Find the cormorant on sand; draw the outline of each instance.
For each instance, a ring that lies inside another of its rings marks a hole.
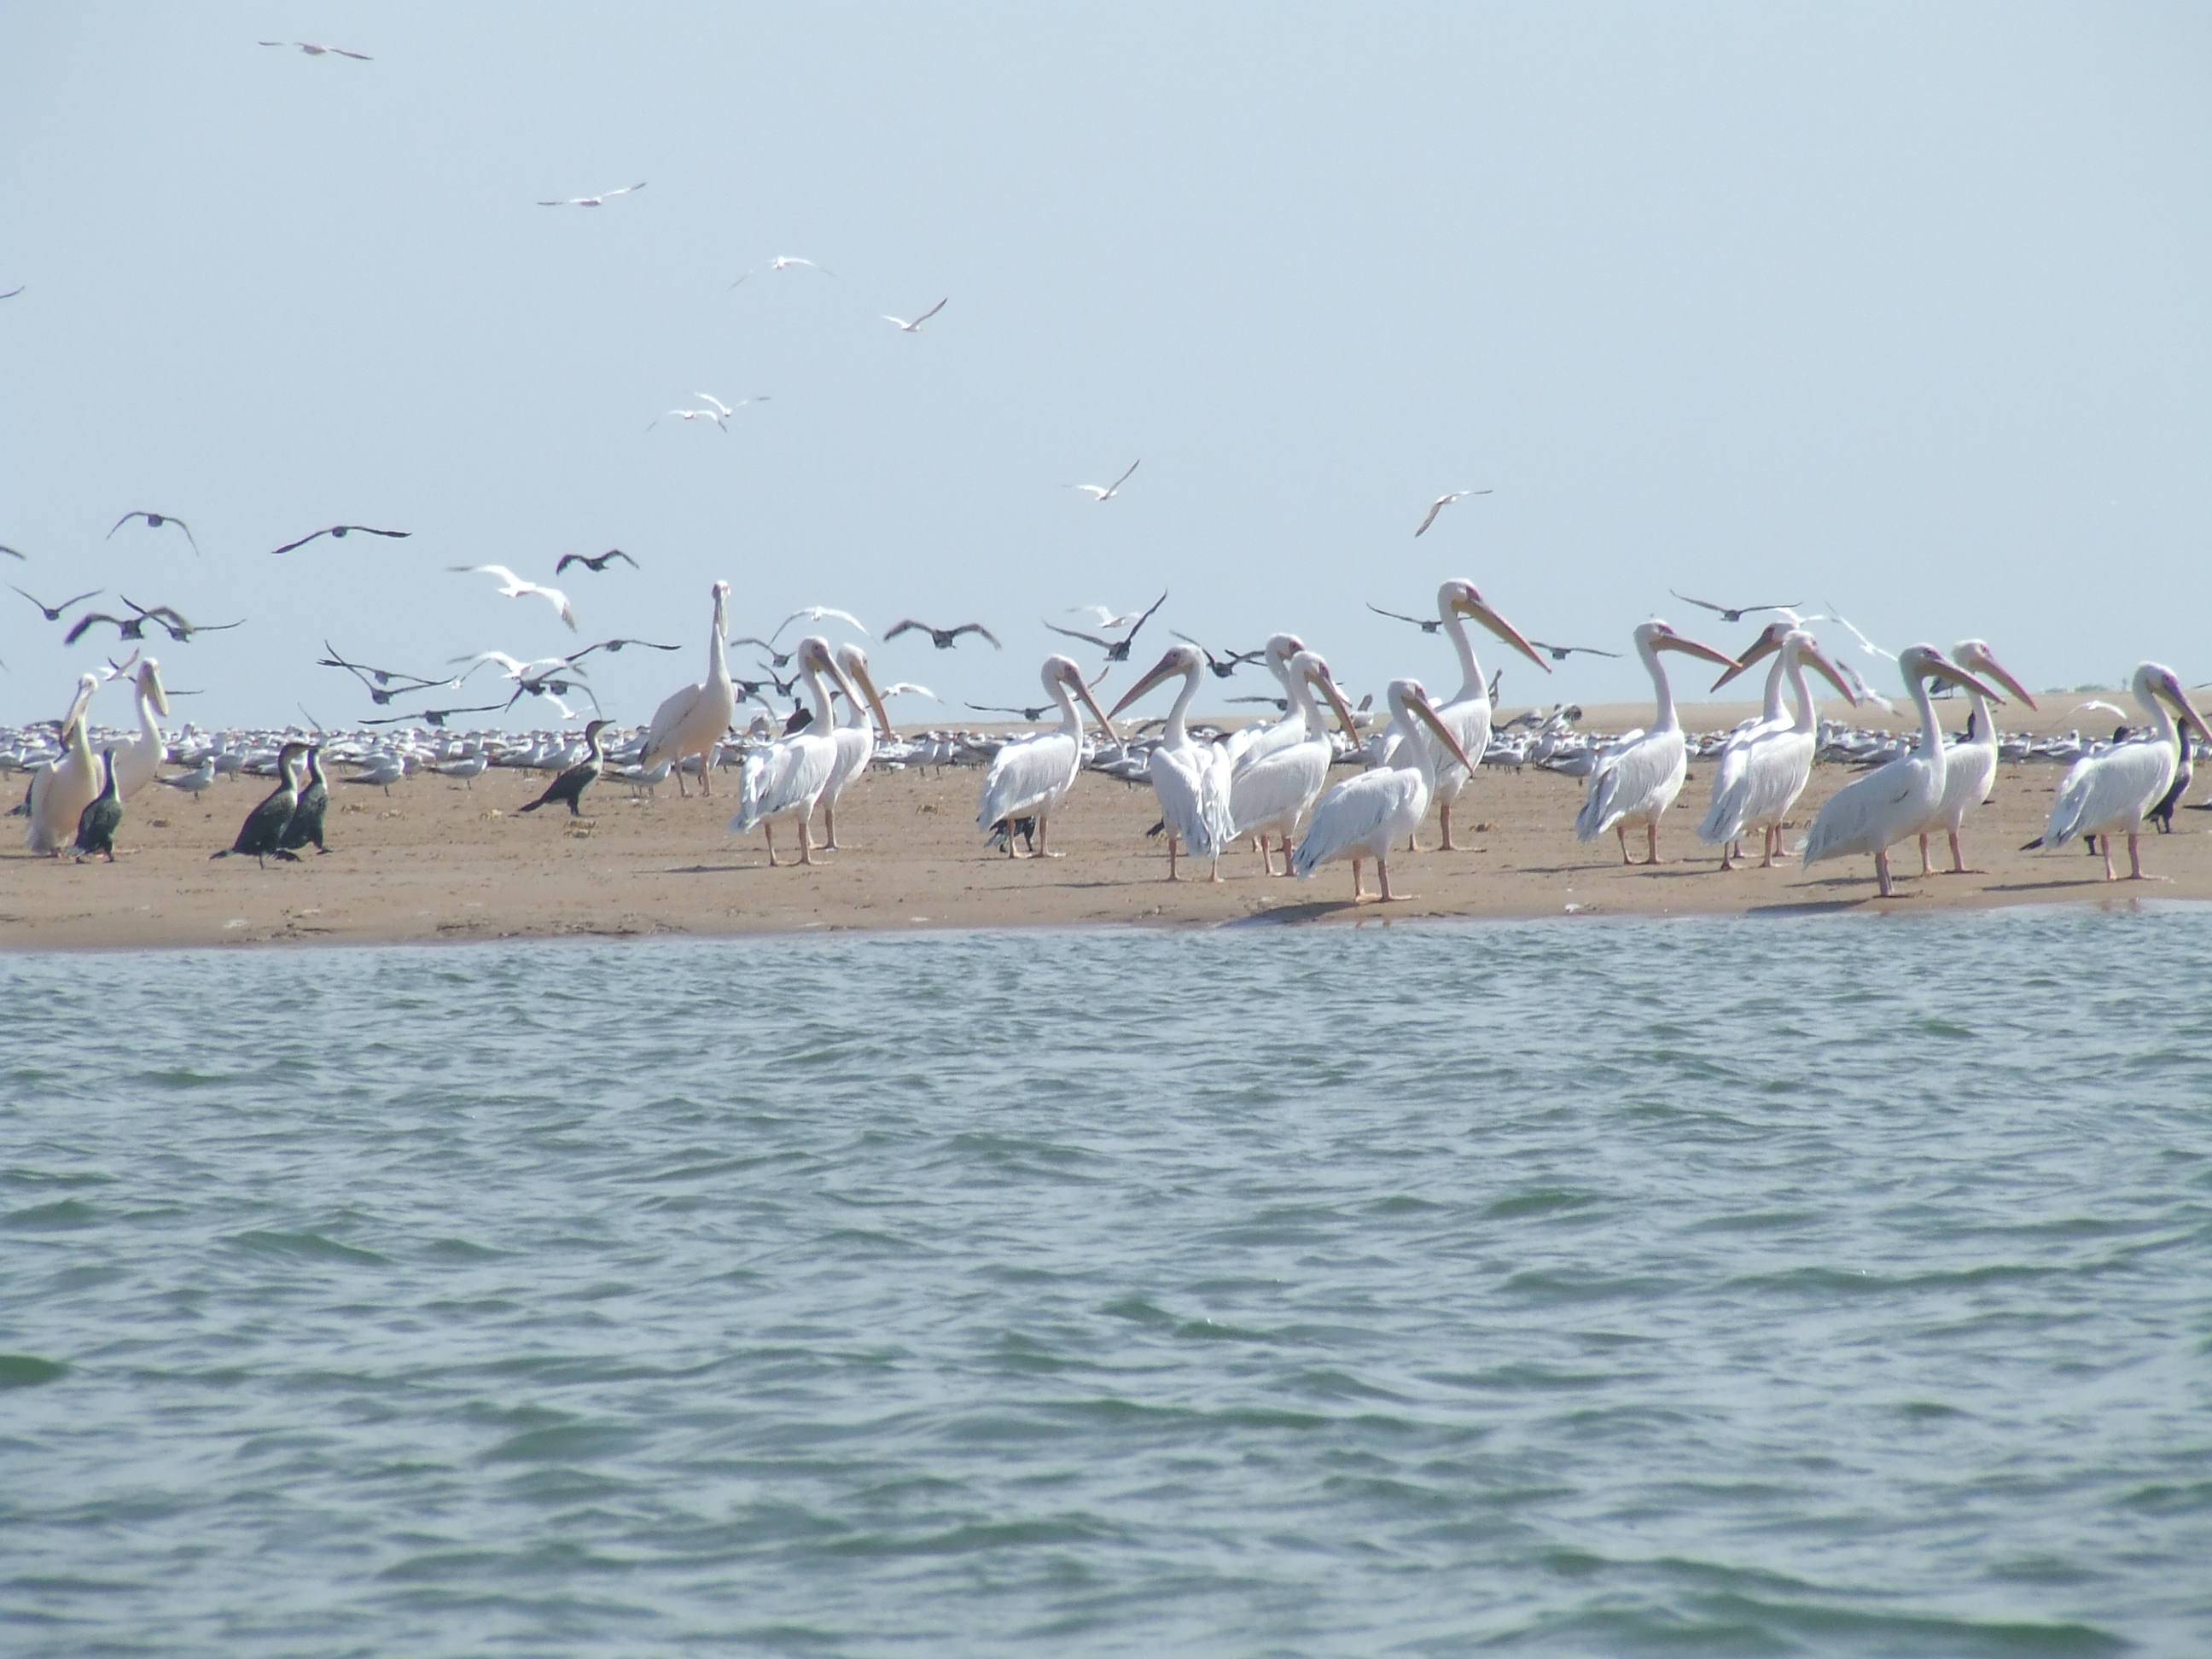
[[[255,855],[264,867],[270,854],[297,862],[297,855],[283,848],[283,842],[298,803],[301,780],[297,770],[301,757],[308,752],[309,745],[297,739],[283,744],[279,755],[279,783],[277,788],[254,807],[245,820],[232,848],[210,855],[217,860],[235,854]]]
[[[590,750],[586,759],[562,772],[538,798],[519,810],[527,814],[555,800],[566,803],[573,817],[580,816],[580,800],[584,790],[599,779],[605,765],[603,732],[613,722],[602,719],[590,721],[584,734]]]
[[[100,758],[102,788],[97,798],[84,808],[79,817],[73,850],[79,863],[94,854],[103,854],[110,863],[115,862],[113,839],[124,815],[113,768],[113,750],[103,750]]]
[[[312,842],[320,855],[328,852],[324,842],[324,829],[328,801],[327,782],[319,765],[319,747],[310,746],[306,750],[303,787],[300,790],[293,815],[279,842],[279,851],[295,851]]]

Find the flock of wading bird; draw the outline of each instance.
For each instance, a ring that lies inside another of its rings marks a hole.
[[[1087,766],[1156,791],[1172,881],[1184,859],[1204,861],[1217,882],[1223,852],[1251,836],[1269,874],[1311,878],[1324,864],[1350,862],[1355,903],[1369,898],[1363,866],[1375,863],[1379,900],[1392,901],[1391,853],[1409,849],[1433,799],[1444,849],[1452,849],[1452,811],[1492,745],[1493,683],[1485,681],[1470,621],[1546,672],[1568,650],[1528,639],[1465,580],[1439,586],[1435,619],[1404,617],[1449,639],[1462,676],[1456,693],[1439,699],[1410,677],[1387,686],[1388,726],[1368,733],[1321,655],[1294,634],[1274,634],[1260,651],[1218,658],[1194,642],[1176,642],[1108,710],[1073,659],[1048,655],[1039,674],[1049,703],[1019,711],[1035,720],[1056,704],[1057,726],[1000,744],[990,756],[976,823],[1005,855],[1051,857],[1051,823]],[[800,864],[836,846],[836,805],[871,763],[917,750],[895,732],[862,647],[809,633],[786,655],[806,695],[779,735],[763,721],[732,743],[740,692],[726,665],[728,583],[714,583],[706,677],[672,693],[635,738],[611,739],[604,717],[556,750],[557,776],[523,811],[557,803],[580,816],[585,793],[610,772],[646,786],[694,770],[708,796],[718,760],[738,757],[739,810],[729,830],[763,833],[772,866],[778,825],[789,830]],[[1584,842],[1614,833],[1625,863],[1636,864],[1630,833],[1640,830],[1647,863],[1657,863],[1660,821],[1684,787],[1690,752],[1663,659],[1680,654],[1721,667],[1714,691],[1771,656],[1761,715],[1699,745],[1715,761],[1710,806],[1696,832],[1733,868],[1756,833],[1763,866],[1784,857],[1784,827],[1808,781],[1823,734],[1806,675],[1816,672],[1852,706],[1876,695],[1819,643],[1806,618],[1784,605],[1725,608],[1694,599],[1732,623],[1755,611],[1783,613],[1736,656],[1652,620],[1632,633],[1656,698],[1650,726],[1572,750],[1587,790],[1574,830]],[[1955,871],[1964,871],[1961,822],[1991,793],[2002,748],[1996,711],[2010,697],[2034,708],[2034,699],[1984,641],[1966,641],[1949,653],[1917,644],[1894,659],[1921,730],[1825,803],[1797,849],[1806,862],[1869,854],[1883,896],[1894,891],[1890,849],[1917,838],[1925,876],[1930,836],[1947,834]],[[2112,836],[2126,836],[2131,878],[2142,878],[2139,838],[2146,820],[2170,817],[2190,779],[2193,735],[2212,744],[2212,732],[2172,670],[2146,661],[2131,683],[2148,723],[2073,760],[2038,846],[2056,848],[2086,836],[2113,878]],[[58,730],[60,753],[36,763],[25,805],[33,852],[112,858],[125,800],[155,776],[170,750],[156,719],[168,712],[156,662],[146,659],[136,673],[140,732],[95,752],[87,709],[102,677],[88,673]],[[213,854],[287,858],[322,842],[328,794],[319,744],[292,736],[273,757],[277,787],[250,811],[233,845]],[[1209,736],[1186,718],[1207,673],[1222,678],[1255,661],[1280,683],[1283,718]],[[1160,687],[1180,681],[1156,738],[1131,738],[1114,722]],[[1972,702],[1966,733],[1952,739],[1941,728],[1929,686],[1954,687]],[[1101,618],[1108,663],[1124,663],[1146,612]],[[352,781],[388,786],[409,769],[405,759],[385,753]],[[943,650],[980,625],[945,630],[904,622],[884,637],[920,631]],[[480,748],[433,769],[466,781],[491,763]],[[195,775],[161,780],[196,792],[213,778],[211,753]],[[1331,787],[1329,772],[1347,763],[1364,769]],[[798,617],[858,619],[826,606]],[[812,837],[818,809],[829,838]]]

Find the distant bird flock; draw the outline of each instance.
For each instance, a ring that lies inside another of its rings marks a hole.
[[[1155,792],[1170,880],[1188,863],[1218,881],[1224,856],[1249,842],[1269,876],[1313,878],[1327,865],[1349,864],[1352,899],[1397,900],[1392,859],[1413,851],[1433,805],[1438,851],[1459,850],[1455,819],[1482,768],[1539,766],[1582,782],[1573,833],[1584,842],[1613,835],[1623,863],[1660,863],[1661,821],[1685,787],[1691,759],[1712,763],[1710,802],[1694,832],[1727,872],[1756,853],[1759,863],[1868,857],[1881,895],[1895,891],[1893,849],[1918,843],[1921,876],[1932,875],[1931,838],[1944,837],[1953,872],[1966,871],[1966,815],[1991,794],[2000,763],[2050,761],[2067,765],[2039,848],[2086,841],[2113,878],[2113,836],[2125,837],[2130,877],[2140,878],[2144,824],[2168,830],[2211,731],[2173,670],[2145,661],[2130,681],[2143,721],[2110,738],[2028,740],[2001,732],[2002,709],[2036,701],[1984,641],[1884,651],[1835,611],[1802,615],[1802,602],[1735,605],[1668,592],[1723,626],[1775,617],[1733,652],[1652,619],[1604,645],[1553,644],[1523,635],[1468,580],[1437,587],[1433,615],[1366,606],[1447,643],[1458,682],[1442,696],[1406,675],[1354,707],[1322,653],[1299,634],[1274,633],[1253,650],[1215,649],[1182,634],[1106,708],[1098,696],[1170,596],[1135,611],[1075,605],[1091,627],[1039,626],[1100,654],[1094,671],[1058,651],[1042,657],[1040,704],[969,706],[1045,727],[1031,736],[944,729],[901,735],[887,700],[935,695],[904,681],[878,689],[866,649],[828,630],[877,638],[850,611],[804,606],[764,635],[731,634],[731,585],[711,585],[702,678],[674,688],[643,724],[619,725],[599,703],[587,659],[630,647],[674,653],[678,645],[619,636],[534,661],[484,650],[421,672],[358,661],[328,641],[319,662],[384,710],[347,728],[167,732],[170,697],[159,661],[141,653],[149,628],[179,646],[246,622],[195,623],[170,601],[90,610],[100,586],[53,603],[9,584],[71,647],[105,627],[141,648],[81,673],[60,718],[0,732],[0,768],[25,774],[26,843],[33,854],[113,861],[141,792],[154,782],[204,799],[228,775],[272,780],[217,857],[297,862],[307,847],[324,854],[328,782],[387,792],[427,773],[465,789],[495,766],[550,775],[525,813],[557,804],[578,818],[608,788],[714,794],[719,775],[738,806],[727,832],[763,836],[769,863],[810,865],[837,848],[836,809],[872,769],[979,767],[978,850],[988,857],[1059,857],[1051,827],[1086,769]],[[1577,654],[1638,656],[1654,689],[1650,724],[1607,737],[1581,730],[1582,710],[1565,702],[1500,720],[1469,623],[1546,676]],[[1717,666],[1715,691],[1770,657],[1760,714],[1723,733],[1684,731],[1665,663],[1670,656]],[[1850,704],[1896,707],[1814,632],[1832,622],[1863,659],[1887,658],[1918,720],[1917,738],[1856,727],[1818,715],[1808,672]],[[1278,718],[1223,731],[1191,718],[1200,690],[1249,669],[1273,680]],[[1006,648],[1002,618],[940,623],[907,616],[880,635],[884,650]],[[500,597],[542,601],[573,634],[581,624],[570,593],[498,562],[448,566],[449,572],[491,578]],[[1794,849],[1784,846],[1792,811],[1822,762],[1860,772],[1826,801]],[[738,409],[769,399],[699,392],[654,418],[728,428]],[[173,534],[201,556],[194,526],[165,507],[124,511],[106,533]],[[561,554],[550,574],[615,580],[614,563],[642,574],[639,558],[614,549]],[[278,556],[356,535],[401,542],[413,530],[332,522],[269,550]],[[526,703],[559,723],[522,737],[454,721]],[[103,685],[129,684],[134,723],[96,726],[91,708]],[[537,198],[542,208],[604,208],[647,187],[641,180],[593,194]],[[779,253],[732,282],[784,272],[836,278],[813,258]],[[1491,490],[1458,488],[1429,499],[1412,534],[1425,538],[1449,507]],[[1066,485],[1101,507],[1119,500],[1142,464],[1133,459],[1110,483]],[[1962,694],[1970,710],[1963,735],[1942,730],[1930,688]],[[325,44],[266,40],[258,45],[371,64],[369,54]],[[1164,717],[1127,730],[1115,723],[1172,685]],[[911,316],[881,316],[913,335],[947,310],[949,295]],[[758,648],[757,678],[732,675],[732,645]]]

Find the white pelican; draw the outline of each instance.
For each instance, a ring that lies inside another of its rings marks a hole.
[[[1271,832],[1279,838],[1285,862],[1281,875],[1291,876],[1292,837],[1327,786],[1328,771],[1336,757],[1324,717],[1312,691],[1317,687],[1336,714],[1343,730],[1357,743],[1357,721],[1334,683],[1327,663],[1314,653],[1300,651],[1291,659],[1285,684],[1303,734],[1296,740],[1231,766],[1230,799],[1235,836],[1255,836],[1266,874],[1274,875],[1267,838]]]
[[[166,738],[155,719],[168,716],[170,710],[157,659],[149,657],[142,660],[135,677],[135,698],[140,729],[134,738],[114,746],[112,769],[118,799],[125,800],[155,777],[167,752]]]
[[[895,736],[880,695],[870,677],[868,659],[862,647],[848,643],[836,647],[834,655],[848,680],[866,696],[866,705],[849,698],[840,709],[837,726],[832,735],[836,745],[836,759],[822,798],[826,837],[823,850],[839,850],[834,812],[844,793],[866,769],[873,757],[878,723],[886,738]]]
[[[1015,858],[1012,821],[1026,817],[1035,818],[1034,856],[1059,857],[1047,850],[1048,820],[1072,790],[1082,764],[1083,723],[1076,698],[1087,706],[1109,738],[1120,743],[1110,720],[1084,682],[1077,663],[1055,653],[1045,659],[1039,675],[1045,690],[1060,708],[1063,719],[1055,729],[1006,744],[994,757],[981,797],[977,826],[987,832],[1006,824],[1007,856]]]
[[[1176,880],[1180,843],[1188,842],[1193,856],[1210,860],[1212,880],[1218,882],[1218,857],[1236,835],[1230,802],[1231,757],[1211,744],[1200,744],[1189,736],[1184,721],[1206,665],[1200,649],[1178,642],[1120,701],[1110,713],[1116,715],[1163,682],[1181,674],[1186,682],[1171,706],[1163,736],[1150,758],[1149,777],[1161,805],[1168,838],[1170,881]]]
[[[74,840],[79,817],[98,793],[100,787],[96,757],[91,750],[86,725],[90,701],[100,682],[98,676],[88,673],[80,677],[77,693],[61,723],[60,738],[64,751],[62,757],[33,775],[28,799],[29,819],[27,843],[32,854],[58,856]]]
[[[1415,740],[1430,745],[1430,761],[1435,775],[1434,795],[1438,803],[1442,851],[1458,850],[1451,834],[1451,809],[1487,749],[1492,721],[1492,707],[1486,681],[1462,617],[1474,617],[1548,673],[1551,667],[1534,647],[1490,605],[1470,582],[1455,579],[1443,583],[1437,592],[1438,617],[1458,655],[1462,678],[1459,690],[1435,711],[1453,733],[1469,763],[1463,767],[1420,731],[1413,734]],[[1414,851],[1419,823],[1408,835],[1408,851]]]
[[[1310,878],[1322,864],[1348,858],[1352,865],[1355,904],[1364,900],[1360,865],[1369,857],[1376,861],[1382,902],[1412,896],[1391,892],[1387,862],[1391,846],[1419,823],[1425,810],[1434,776],[1428,744],[1420,740],[1421,732],[1433,732],[1442,750],[1471,769],[1474,763],[1417,680],[1399,679],[1389,686],[1395,762],[1340,782],[1322,799],[1292,859],[1293,871],[1302,878]]]
[[[1939,826],[1947,830],[1954,864],[1951,873],[1966,873],[1960,836],[1965,813],[1989,799],[1996,773],[1999,740],[1990,703],[1975,693],[1968,736],[1946,751],[1946,783],[1934,820],[1918,834],[1923,877],[1934,873],[1929,857],[1929,836]],[[1986,642],[1970,639],[1957,645],[1951,659],[1971,672],[1987,677],[2033,710],[2037,706],[2032,694],[1996,659]]]
[[[1778,653],[1765,683],[1761,714],[1739,724],[1724,741],[1716,763],[1708,815],[1697,831],[1701,839],[1714,841],[1707,828],[1719,823],[1723,800],[1741,780],[1750,745],[1766,732],[1784,729],[1789,722],[1783,712],[1784,660]],[[1738,660],[1747,665],[1775,648],[1790,630],[1792,623],[1784,622],[1769,624]],[[1723,842],[1723,869],[1732,868],[1732,854],[1739,849],[1735,842]],[[1728,671],[1714,684],[1714,691],[1728,683],[1735,671]]]
[[[794,657],[812,703],[812,720],[803,729],[754,750],[744,761],[740,781],[741,811],[727,826],[739,835],[758,827],[764,831],[770,868],[777,866],[773,835],[775,822],[786,821],[793,825],[801,848],[799,863],[812,865],[811,817],[836,767],[837,750],[829,689],[833,685],[857,707],[861,698],[822,636],[807,635],[799,642]]]
[[[1711,808],[1697,832],[1702,840],[1723,847],[1723,870],[1734,868],[1735,845],[1752,829],[1762,832],[1762,867],[1771,867],[1781,851],[1782,823],[1808,785],[1818,743],[1818,718],[1802,668],[1809,662],[1856,706],[1857,700],[1809,633],[1784,625],[1769,629],[1714,686],[1715,690],[1757,659],[1771,653],[1777,655],[1777,672],[1787,675],[1797,706],[1794,720],[1762,725],[1746,734],[1741,746],[1731,744],[1735,766],[1727,766],[1732,750],[1723,750],[1723,781],[1717,779]]]
[[[1624,864],[1633,864],[1625,839],[1630,825],[1641,825],[1647,832],[1648,864],[1656,865],[1657,822],[1680,791],[1686,775],[1686,751],[1669,684],[1658,654],[1662,650],[1677,651],[1735,669],[1735,658],[1676,633],[1667,623],[1654,620],[1638,626],[1632,637],[1653,682],[1656,703],[1652,727],[1624,734],[1599,757],[1589,776],[1586,799],[1574,825],[1579,840],[1592,841],[1611,828],[1620,838]]]
[[[2118,744],[2077,761],[2062,781],[2045,834],[2030,846],[2060,848],[2078,835],[2102,836],[2106,878],[2113,879],[2110,837],[2115,831],[2127,836],[2130,863],[2130,879],[2145,879],[2140,863],[2139,836],[2144,817],[2170,787],[2179,765],[2178,743],[2187,742],[2190,730],[2212,742],[2212,732],[2171,669],[2147,661],[2134,672],[2131,687],[2137,702],[2150,714],[2155,733],[2152,741]],[[2183,719],[2179,731],[2166,706],[2169,702]]]
[[[1942,730],[1925,683],[1930,678],[1941,678],[1993,700],[2002,700],[1992,689],[1948,660],[1931,645],[1909,647],[1899,658],[1902,677],[1921,714],[1923,732],[1918,750],[1899,757],[1845,787],[1823,805],[1802,848],[1806,866],[1826,858],[1863,853],[1873,854],[1881,896],[1892,896],[1894,890],[1887,854],[1890,846],[1915,836],[1930,821],[1943,797],[1947,769]]]
[[[662,702],[650,722],[636,764],[647,770],[662,759],[676,762],[679,793],[687,795],[681,763],[695,754],[702,757],[702,794],[711,797],[708,760],[732,723],[737,702],[725,655],[726,631],[726,604],[731,585],[719,580],[711,585],[712,611],[707,676],[702,683],[678,690]]]

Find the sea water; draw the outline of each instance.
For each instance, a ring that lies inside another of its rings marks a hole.
[[[972,1654],[2079,1654],[2212,1650],[2212,913],[2180,908],[1882,920],[1634,921],[1174,933],[1085,932],[0,958],[0,1650],[11,1655]]]

